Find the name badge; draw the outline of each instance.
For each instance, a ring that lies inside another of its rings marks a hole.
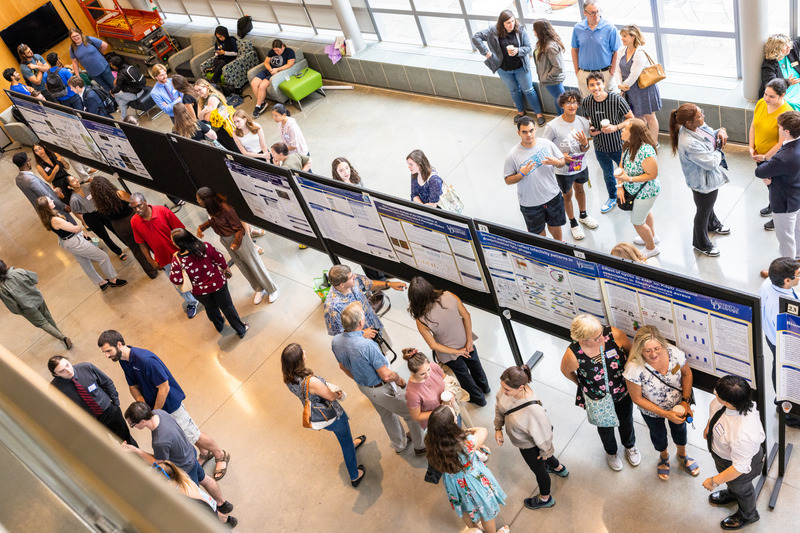
[[[88,392],[94,392],[97,388],[97,387],[96,383],[92,383],[87,389]]]
[[[794,62],[790,63],[790,66],[795,67],[800,63],[797,61]]]
[[[617,353],[616,349],[613,349],[605,352],[607,360],[608,359],[613,359],[617,357]]]
[[[715,434],[720,437],[723,437],[725,433],[724,426],[723,428],[722,424],[719,424],[715,425],[714,430]]]

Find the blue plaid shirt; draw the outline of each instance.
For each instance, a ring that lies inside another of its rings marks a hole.
[[[355,284],[348,295],[343,294],[334,288],[331,288],[325,301],[325,321],[329,336],[334,336],[344,331],[341,320],[341,311],[349,304],[355,302],[361,302],[365,315],[365,329],[372,328],[379,330],[383,329],[383,325],[373,310],[364,293],[371,288],[372,283],[366,276],[355,274]]]

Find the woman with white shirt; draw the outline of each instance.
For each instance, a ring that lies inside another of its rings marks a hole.
[[[243,110],[237,110],[233,116],[233,123],[235,127],[233,138],[241,153],[252,157],[265,159],[269,160],[270,154],[266,144],[263,128],[252,120]]]
[[[665,481],[670,478],[670,468],[667,435],[665,418],[677,450],[677,458],[688,473],[695,478],[699,473],[699,467],[694,459],[688,456],[686,449],[687,437],[686,418],[693,415],[690,404],[692,393],[693,376],[685,354],[679,348],[669,345],[656,326],[643,326],[636,333],[628,361],[624,373],[628,390],[632,400],[639,408],[649,430],[651,441],[661,457],[656,469],[659,478]],[[675,411],[676,406],[680,406],[681,414]]]
[[[291,114],[287,108],[282,104],[276,104],[272,110],[273,120],[279,125],[279,132],[282,140],[288,147],[290,153],[296,152],[303,155],[311,155],[304,137],[295,119],[291,118]]]
[[[728,375],[719,379],[714,390],[716,398],[710,403],[709,416],[710,420],[703,433],[719,473],[703,481],[703,487],[710,491],[723,484],[727,484],[727,489],[713,492],[709,497],[709,502],[713,505],[724,505],[735,502],[739,505],[737,512],[721,521],[720,525],[724,529],[737,529],[760,519],[756,507],[756,494],[752,481],[761,474],[764,458],[763,450],[761,445],[765,439],[765,433],[747,381],[739,376]]]
[[[659,90],[656,83],[646,88],[640,88],[637,82],[642,70],[651,64],[644,51],[639,49],[646,42],[637,25],[626,25],[620,31],[621,39],[626,48],[621,51],[619,62],[619,67],[623,82],[618,86],[633,111],[635,117],[644,119],[647,124],[653,139],[658,139],[659,128],[656,114],[662,107]]]

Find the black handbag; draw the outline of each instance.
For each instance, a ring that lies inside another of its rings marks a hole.
[[[628,190],[623,188],[624,196],[624,200],[622,201],[617,197],[617,205],[620,210],[627,211],[631,211],[633,208],[634,202],[636,198],[641,191],[645,184],[642,184],[634,195],[626,191]]]
[[[441,478],[442,473],[433,468],[429,463],[424,477],[424,481],[433,484],[438,484]]]
[[[252,16],[244,16],[237,20],[237,34],[240,38],[244,38],[253,28]]]

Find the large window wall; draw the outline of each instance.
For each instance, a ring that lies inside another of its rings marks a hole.
[[[550,19],[568,50],[573,26],[583,18],[583,0],[350,0],[365,37],[389,43],[432,47],[467,52],[474,50],[470,38],[471,34],[494,24],[501,10],[510,9],[524,22],[531,34],[531,22],[538,18]],[[737,51],[737,19],[739,15],[736,0],[602,0],[602,17],[616,25],[637,24],[643,32],[647,42],[644,49],[670,73],[728,78],[741,78],[741,66]],[[252,16],[256,27],[274,31],[284,30],[334,36],[342,32],[329,0],[156,0],[168,18],[208,19],[230,24],[244,13]],[[769,33],[798,34],[798,0],[767,0]],[[567,53],[564,60],[570,64],[571,56]]]

